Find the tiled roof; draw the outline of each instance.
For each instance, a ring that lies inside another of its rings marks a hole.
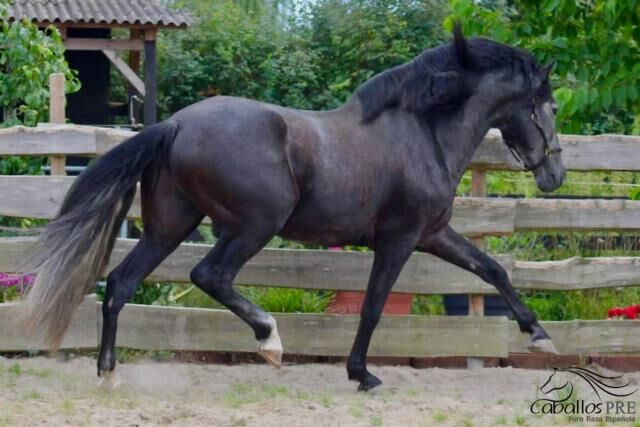
[[[161,6],[157,0],[13,0],[8,9],[9,19],[21,19],[26,18],[31,21],[39,23],[60,23],[122,25],[148,25],[162,27],[186,27],[192,24],[192,19],[188,13],[171,9]]]

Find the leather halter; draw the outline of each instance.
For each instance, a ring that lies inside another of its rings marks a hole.
[[[510,139],[505,139],[505,142],[511,153],[518,163],[522,165],[524,171],[533,171],[541,167],[551,155],[562,152],[562,148],[552,148],[549,143],[546,134],[540,125],[539,121],[539,117],[536,111],[535,98],[532,98],[532,109],[531,120],[542,137],[544,144],[544,156],[533,165],[527,165],[522,156],[518,152],[516,147],[512,144]]]

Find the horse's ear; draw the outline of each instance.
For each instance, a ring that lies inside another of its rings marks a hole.
[[[547,64],[542,67],[539,71],[539,76],[542,82],[545,82],[549,80],[549,78],[550,74],[554,67],[556,63],[556,60],[552,60]]]
[[[445,109],[452,106],[458,99],[462,97],[464,90],[464,86],[460,73],[452,71],[430,74],[426,73],[408,78],[404,83],[401,98],[401,104],[410,111],[419,112],[425,112],[435,109]]]
[[[467,49],[467,43],[464,37],[461,22],[455,22],[453,29],[453,40],[456,53],[460,62],[463,67],[467,64],[468,60]]]

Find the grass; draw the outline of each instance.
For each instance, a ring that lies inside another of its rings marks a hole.
[[[335,401],[333,395],[325,391],[319,395],[319,401],[322,406],[329,408],[335,405]]]
[[[248,299],[268,312],[278,312],[293,313],[297,312],[310,313],[324,312],[326,307],[334,292],[322,291],[310,291],[301,289],[285,288],[276,288],[254,287],[247,286],[245,287],[239,287],[239,291]]]
[[[35,390],[33,390],[28,393],[25,396],[26,399],[40,400],[43,399],[43,394]]]
[[[169,361],[173,356],[173,352],[161,350],[157,351],[142,350],[123,347],[117,347],[116,355],[118,363],[132,363],[144,359],[151,359],[157,361]]]
[[[441,423],[445,422],[447,418],[446,414],[445,414],[441,412],[438,412],[433,415],[433,419],[435,423]]]
[[[467,418],[463,418],[461,422],[462,422],[462,426],[467,427],[473,427],[473,423],[471,419]]]
[[[226,405],[236,409],[244,405],[270,399],[275,399],[279,397],[290,397],[290,390],[283,386],[266,384],[253,385],[244,383],[233,383],[230,387],[230,391],[223,396],[223,400]]]
[[[369,421],[372,426],[382,426],[383,424],[383,418],[379,415],[376,415],[369,417]]]

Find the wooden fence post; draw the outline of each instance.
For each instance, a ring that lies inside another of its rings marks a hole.
[[[486,170],[480,169],[472,169],[471,174],[471,195],[475,197],[482,197],[486,196]],[[484,296],[481,294],[469,294],[469,316],[484,316]],[[467,359],[467,367],[471,369],[481,368],[484,367],[484,359],[471,357]],[[473,237],[472,240],[477,247],[484,251],[485,249],[485,241],[484,237]]]
[[[50,92],[49,123],[64,124],[65,122],[65,106],[66,102],[65,93],[65,78],[63,73],[53,73],[49,76]],[[51,156],[50,159],[51,175],[66,175],[66,160],[65,156]]]

